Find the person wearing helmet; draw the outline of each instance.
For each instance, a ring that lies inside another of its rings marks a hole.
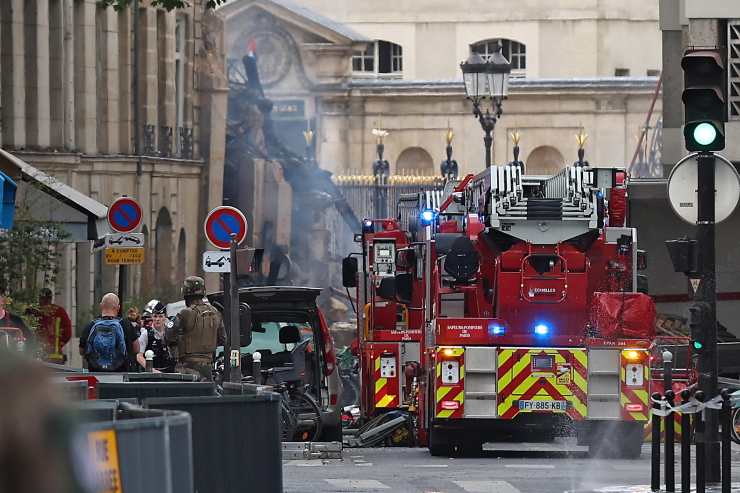
[[[189,276],[184,280],[182,292],[186,304],[186,308],[179,312],[174,324],[167,337],[168,343],[172,346],[176,346],[178,351],[176,372],[195,374],[199,376],[202,381],[211,381],[214,354],[218,345],[223,345],[225,340],[225,333],[222,317],[218,310],[203,300],[205,293],[205,282],[201,277]]]
[[[166,306],[158,300],[153,300],[146,306],[146,310],[150,311],[152,322],[151,327],[142,330],[142,335],[140,339],[140,350],[136,357],[137,361],[142,368],[146,368],[145,352],[150,349],[154,354],[153,367],[156,372],[165,372],[170,373],[175,371],[175,361],[171,354],[167,344],[165,332],[169,322],[166,317]]]

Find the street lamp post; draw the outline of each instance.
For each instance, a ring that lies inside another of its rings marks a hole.
[[[502,113],[502,101],[508,96],[508,85],[511,65],[501,52],[502,47],[499,41],[495,52],[486,60],[480,55],[474,52],[461,66],[466,96],[473,104],[473,115],[477,117],[484,132],[485,158],[486,167],[491,167],[491,148],[493,140],[492,134],[496,124]],[[487,98],[491,101],[490,107],[483,109],[482,104]]]

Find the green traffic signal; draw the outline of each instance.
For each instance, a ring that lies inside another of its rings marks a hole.
[[[704,345],[699,341],[695,340],[696,341],[692,341],[693,347],[696,351],[699,351],[703,349]]]
[[[725,148],[725,138],[723,126],[721,122],[710,120],[698,120],[700,121],[686,122],[684,129],[684,134],[687,150],[704,152],[711,151],[719,151]]]
[[[713,125],[706,122],[704,122],[699,124],[694,128],[693,135],[694,140],[701,146],[709,146],[716,140],[717,136],[717,131]]]

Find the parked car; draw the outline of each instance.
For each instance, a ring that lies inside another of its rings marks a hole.
[[[319,405],[321,412],[321,441],[342,441],[341,402],[342,381],[339,373],[334,345],[327,322],[315,302],[321,290],[316,288],[285,286],[259,286],[239,289],[240,303],[246,303],[251,309],[251,342],[241,347],[243,375],[251,375],[254,352],[259,352],[261,356],[261,366],[263,370],[297,368],[296,374]],[[210,302],[220,309],[223,305],[223,292],[207,295]],[[285,336],[295,332],[297,328],[301,339],[296,342]],[[294,360],[301,357],[301,361]]]

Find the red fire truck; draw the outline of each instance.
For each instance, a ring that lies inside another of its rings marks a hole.
[[[387,396],[404,395],[418,407],[418,438],[435,455],[480,450],[481,443],[505,438],[542,440],[560,434],[573,434],[593,451],[628,457],[639,456],[644,424],[649,414],[649,349],[654,336],[655,308],[650,298],[635,291],[642,257],[637,248],[637,231],[625,226],[625,202],[619,169],[589,167],[581,161],[553,176],[525,176],[521,162],[491,167],[482,173],[448,185],[446,195],[419,195],[414,213],[400,216],[409,224],[388,221],[363,236],[363,263],[365,287],[360,287],[369,303],[360,337],[363,357],[362,385],[366,412],[403,403]],[[376,341],[380,330],[394,335],[387,347]],[[410,389],[400,369],[417,384]],[[403,364],[418,359],[419,367]],[[420,349],[408,352],[409,343]]]

